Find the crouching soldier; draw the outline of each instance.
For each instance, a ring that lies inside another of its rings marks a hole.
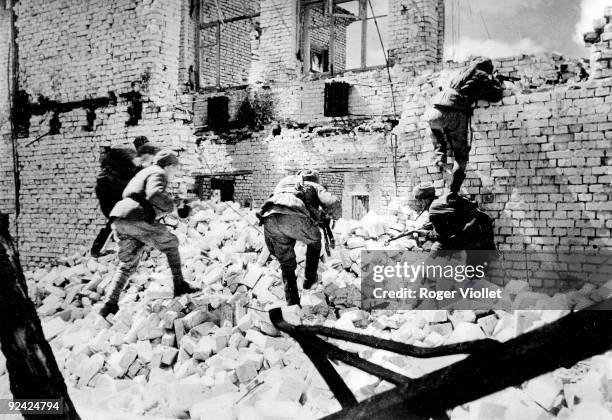
[[[318,173],[308,170],[301,170],[296,175],[288,176],[281,180],[272,194],[264,204],[259,216],[264,226],[265,242],[271,254],[277,258],[281,266],[287,304],[291,305],[300,304],[300,297],[298,292],[296,272],[297,263],[294,247],[297,240],[307,244],[304,289],[310,289],[317,281],[317,270],[322,247],[319,222],[322,208],[334,221],[340,217],[340,204],[338,199],[319,184]]]
[[[473,267],[472,271],[480,266],[484,273],[491,262],[497,258],[497,254],[494,239],[493,221],[488,215],[480,210],[477,204],[458,194],[449,193],[433,201],[429,209],[429,220],[432,226],[435,239],[425,263],[427,267],[446,267],[450,266],[461,267]],[[433,277],[426,277],[422,283],[431,289],[442,290],[452,290],[465,284],[462,282],[467,279],[469,284],[469,278],[451,278],[434,273]],[[465,274],[462,270],[461,277]]]
[[[123,199],[115,205],[110,214],[113,230],[119,242],[119,250],[118,255],[120,262],[112,283],[112,290],[99,314],[104,317],[118,310],[118,301],[122,291],[137,267],[145,245],[152,246],[165,254],[173,277],[174,291],[175,296],[197,291],[184,280],[181,267],[181,259],[178,249],[179,243],[178,238],[167,230],[165,226],[156,221],[159,212],[164,213],[173,211],[174,203],[172,199],[166,192],[167,184],[177,170],[179,162],[175,154],[168,151],[161,151],[155,157],[152,164],[139,172],[128,184],[123,193]]]
[[[455,162],[450,190],[454,193],[458,193],[466,176],[465,172],[469,158],[470,146],[468,138],[469,121],[473,111],[474,104],[479,100],[486,100],[492,102],[500,101],[503,96],[503,85],[494,74],[494,67],[490,59],[484,58],[479,58],[472,61],[469,67],[454,78],[451,82],[450,86],[433,99],[432,107],[427,110],[425,116],[433,133],[434,149],[436,156],[436,165],[442,167],[446,164],[448,143],[453,151]]]
[[[421,184],[414,189],[413,200],[411,208],[418,213],[416,218],[408,229],[393,237],[384,242],[386,246],[392,242],[405,237],[410,236],[416,241],[418,248],[423,248],[427,250],[431,248],[431,241],[435,240],[436,236],[432,225],[429,220],[428,211],[432,203],[436,198],[435,188],[430,184]],[[429,242],[430,246],[425,245]]]
[[[463,196],[449,193],[433,201],[429,209],[429,219],[435,230],[437,236],[437,240],[432,247],[432,252],[450,250],[495,251],[496,247],[494,242],[493,221],[488,215],[479,209],[477,203]]]

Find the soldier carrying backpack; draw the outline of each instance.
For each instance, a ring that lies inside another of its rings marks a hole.
[[[317,172],[309,170],[302,170],[295,175],[287,176],[280,181],[272,194],[264,204],[259,214],[260,220],[264,226],[265,241],[270,253],[278,259],[281,266],[287,304],[291,305],[300,304],[296,273],[297,263],[294,247],[297,240],[307,244],[304,289],[310,289],[318,280],[317,272],[322,246],[319,225],[322,209],[335,220],[339,218],[339,200],[319,183],[319,177]]]

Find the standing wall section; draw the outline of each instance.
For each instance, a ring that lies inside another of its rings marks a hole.
[[[16,6],[19,52],[19,85],[34,99],[41,95],[58,102],[77,101],[89,98],[106,97],[111,90],[118,95],[129,91],[131,82],[141,81],[144,95],[143,118],[135,127],[127,127],[127,102],[120,97],[118,105],[97,109],[94,132],[86,132],[82,128],[86,123],[84,108],[59,115],[62,126],[59,134],[46,136],[28,146],[35,139],[48,131],[51,113],[32,117],[29,137],[19,139],[21,183],[20,250],[27,266],[42,263],[87,249],[105,221],[98,208],[94,188],[101,146],[130,145],[136,135],[145,135],[157,144],[177,150],[188,174],[199,164],[186,156],[194,144],[189,115],[177,109],[179,81],[182,1],[158,1],[113,0],[109,1],[22,0]],[[183,191],[194,183],[188,177],[180,176]],[[4,166],[11,155],[3,155]]]

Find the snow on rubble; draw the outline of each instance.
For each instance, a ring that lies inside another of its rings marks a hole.
[[[295,341],[275,329],[265,311],[284,304],[284,294],[277,261],[269,257],[254,210],[242,209],[234,202],[217,203],[195,202],[190,220],[179,222],[174,232],[179,238],[185,278],[202,287],[202,292],[173,299],[171,276],[164,256],[153,249],[144,259],[121,299],[119,313],[104,320],[96,313],[116,267],[115,253],[96,259],[80,256],[66,258],[57,265],[27,273],[30,294],[37,306],[44,330],[75,401],[86,418],[126,418],[137,415],[164,418],[223,419],[307,419],[320,417],[341,409],[323,380]],[[524,311],[520,312],[456,310],[362,312],[360,305],[360,250],[385,248],[383,239],[415,224],[413,211],[397,203],[387,216],[379,216],[372,212],[359,221],[341,219],[335,226],[337,248],[320,266],[320,284],[311,291],[302,291],[302,309],[284,306],[284,317],[291,323],[320,324],[422,346],[430,346],[490,337],[502,341],[561,317],[568,311]],[[612,418],[612,351],[577,364],[574,368],[555,371],[451,411],[452,420]],[[464,358],[460,355],[429,359],[416,359],[346,343],[341,346],[379,364],[410,377],[418,377]],[[360,401],[393,386],[370,375],[338,363],[338,369]],[[597,291],[597,297],[612,295],[612,281],[598,288],[590,284],[564,295],[567,301],[583,301]],[[530,291],[528,282],[512,281],[504,289],[515,295]],[[414,249],[417,245],[411,238],[395,242],[392,247]],[[0,384],[8,382],[3,359],[0,364]],[[298,262],[303,265],[306,247],[297,245]],[[303,267],[298,268],[298,277],[303,280]]]

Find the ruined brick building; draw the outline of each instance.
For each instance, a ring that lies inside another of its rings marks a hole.
[[[282,176],[301,167],[318,168],[326,185],[342,197],[344,217],[360,218],[368,211],[384,212],[394,197],[408,197],[415,184],[430,181],[441,191],[449,178],[430,166],[434,155],[427,126],[421,117],[430,98],[459,63],[442,63],[444,34],[444,0],[325,1],[303,0],[166,0],[20,0],[3,2],[0,12],[0,83],[9,86],[13,70],[18,75],[11,99],[4,89],[0,103],[1,162],[0,210],[15,214],[16,202],[13,163],[18,161],[19,243],[24,260],[31,266],[87,248],[103,221],[93,191],[100,151],[111,145],[128,144],[139,134],[178,151],[183,164],[183,174],[176,186],[180,194],[207,197],[217,189],[222,198],[258,206]],[[509,57],[495,63],[502,73],[523,78],[520,88],[508,88],[502,103],[480,105],[472,119],[472,156],[463,190],[479,199],[496,221],[497,241],[501,249],[577,253],[608,252],[612,247],[612,158],[610,154],[612,87],[610,44],[605,31],[593,48],[590,81],[559,83],[559,69],[574,65],[557,55]],[[135,96],[130,94],[134,81],[142,87],[143,113],[135,125],[126,123]],[[529,278],[536,288],[553,289],[588,269],[584,266],[556,279]],[[19,135],[11,139],[9,100],[20,102]]]

